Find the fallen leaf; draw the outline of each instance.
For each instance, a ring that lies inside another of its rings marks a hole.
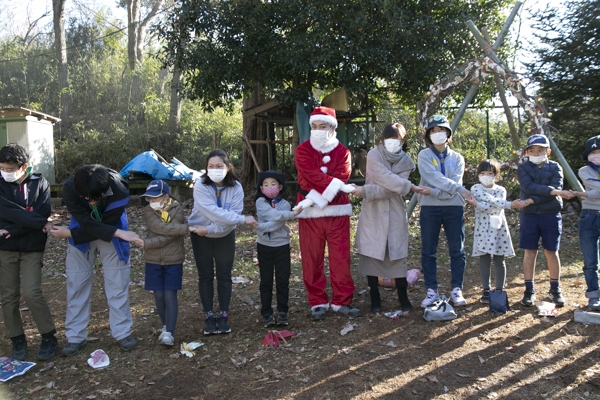
[[[485,360],[480,356],[478,356],[479,360],[481,364],[485,363]]]
[[[466,378],[471,376],[467,374],[457,373],[455,374],[461,377],[462,377]]]
[[[213,375],[218,376],[220,376],[221,372],[219,371],[213,371]]]
[[[54,362],[49,362],[45,367],[39,370],[39,372],[44,372],[49,370],[53,368],[55,364]]]
[[[143,375],[138,378],[140,381],[143,381],[145,377],[145,375]]]
[[[131,387],[134,387],[135,385],[136,384],[125,381],[123,381],[121,382]]]
[[[437,377],[434,375],[429,375],[425,377],[429,380],[429,381],[434,383],[438,383]]]
[[[172,372],[170,369],[162,373],[163,376],[165,376]]]
[[[31,394],[39,391],[44,389],[46,387],[43,385],[41,386],[36,386],[35,388],[29,389],[28,393]]]
[[[391,339],[390,341],[386,343],[386,346],[393,347],[391,348],[395,348],[397,347],[393,341]]]

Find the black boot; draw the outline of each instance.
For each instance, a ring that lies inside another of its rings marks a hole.
[[[378,313],[382,312],[381,301],[380,294],[378,288],[378,277],[369,276],[367,277],[370,291],[371,305],[371,311],[374,313]]]
[[[398,292],[398,297],[401,307],[402,312],[408,312],[412,310],[412,305],[409,300],[407,292],[408,286],[407,280],[404,276],[404,278],[396,278],[396,285]]]

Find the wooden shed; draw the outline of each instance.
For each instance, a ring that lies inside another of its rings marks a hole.
[[[0,148],[9,143],[16,143],[24,147],[29,151],[30,157],[30,164],[33,168],[33,171],[41,173],[51,184],[55,184],[53,125],[61,120],[60,119],[47,114],[24,108],[2,108],[0,111]]]

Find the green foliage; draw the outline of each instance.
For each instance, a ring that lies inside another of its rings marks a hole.
[[[583,150],[583,144],[590,137],[600,135],[600,60],[598,56],[600,52],[600,1],[570,0],[563,4],[562,9],[548,8],[536,15],[536,35],[542,44],[536,49],[537,61],[527,66],[533,78],[540,86],[539,94],[544,98],[552,113],[552,124],[560,133],[556,141],[568,162],[575,168],[585,163],[580,156]]]
[[[354,93],[369,94],[369,104],[387,96],[390,91],[406,104],[414,104],[436,78],[467,59],[481,54],[479,47],[467,32],[465,21],[471,18],[478,26],[486,26],[492,34],[499,31],[508,0],[448,1],[429,0],[425,1],[355,0],[348,1],[328,0],[313,2],[290,0],[276,1],[241,1],[179,0],[165,25],[156,28],[165,42],[164,59],[169,64],[178,65],[185,73],[186,95],[201,100],[203,107],[209,110],[219,106],[228,106],[258,85],[285,105],[300,100],[311,99],[316,88],[327,91],[342,87]]]

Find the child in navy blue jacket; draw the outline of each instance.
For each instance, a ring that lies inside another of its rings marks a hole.
[[[562,217],[560,212],[562,208],[562,198],[569,199],[573,197],[573,193],[563,190],[563,173],[561,167],[555,162],[547,159],[551,152],[548,139],[545,135],[537,134],[528,137],[526,151],[527,160],[518,167],[518,179],[520,186],[520,199],[525,207],[521,209],[520,220],[520,234],[519,247],[525,250],[523,265],[525,285],[525,290],[521,305],[532,306],[535,300],[534,279],[534,273],[540,238],[547,261],[550,279],[550,295],[556,306],[561,307],[566,303],[559,284],[560,276],[560,261],[558,253],[562,231]]]
[[[31,173],[28,150],[17,144],[9,144],[0,149],[0,169],[2,177],[0,183],[0,289],[6,334],[13,342],[12,359],[24,360],[27,352],[27,343],[19,308],[21,291],[42,337],[42,343],[37,355],[38,360],[48,360],[54,356],[58,347],[55,327],[51,313],[42,291],[42,260],[47,239],[47,232],[52,226],[48,221],[51,211],[49,184],[39,173]]]

